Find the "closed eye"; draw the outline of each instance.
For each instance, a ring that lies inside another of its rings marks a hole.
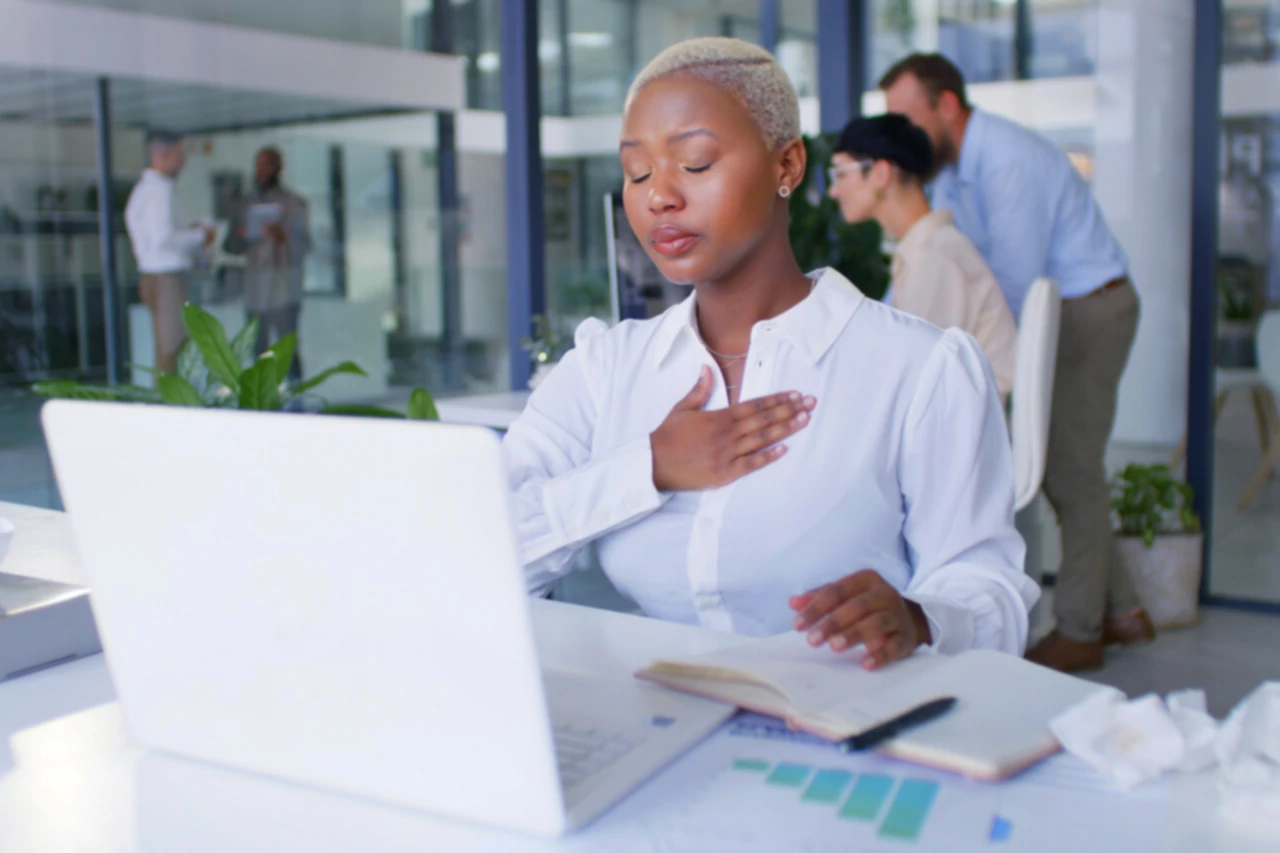
[[[641,183],[649,177],[649,173],[645,174],[637,177],[629,178],[629,182],[633,184],[637,184]]]
[[[684,167],[687,172],[694,173],[699,173],[707,171],[711,167],[710,163],[706,165],[696,167],[692,166],[686,166]]]

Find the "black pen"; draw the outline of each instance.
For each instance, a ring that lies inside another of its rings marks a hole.
[[[951,696],[935,699],[910,710],[890,720],[840,742],[839,746],[841,750],[846,752],[868,750],[910,728],[917,726],[941,716],[953,708],[957,701],[956,697]]]

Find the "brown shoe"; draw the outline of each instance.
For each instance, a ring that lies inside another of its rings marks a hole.
[[[1026,660],[1066,673],[1072,673],[1099,669],[1104,663],[1104,647],[1101,641],[1086,643],[1074,641],[1060,634],[1054,630],[1026,654]]]
[[[1104,622],[1101,642],[1106,646],[1115,645],[1134,645],[1153,641],[1156,636],[1156,631],[1146,611],[1140,606],[1127,612],[1108,616]]]

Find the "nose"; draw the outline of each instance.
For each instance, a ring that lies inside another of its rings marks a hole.
[[[651,175],[648,188],[648,207],[652,213],[657,214],[682,208],[684,204],[683,197],[665,169],[655,169]]]

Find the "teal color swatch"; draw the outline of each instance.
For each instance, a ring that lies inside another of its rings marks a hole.
[[[940,786],[936,782],[912,779],[906,779],[902,783],[879,830],[880,837],[912,840],[918,838]]]
[[[837,802],[845,787],[854,776],[851,772],[840,770],[820,770],[815,776],[802,796],[802,801],[828,804]]]
[[[894,785],[894,779],[888,776],[873,774],[864,774],[858,778],[851,793],[838,814],[842,818],[865,821],[875,820]]]
[[[770,763],[759,759],[736,759],[733,766],[735,770],[741,771],[758,772],[766,772],[770,767]]]
[[[767,784],[776,786],[797,788],[801,786],[810,773],[810,766],[782,763],[777,765],[767,779]]]

